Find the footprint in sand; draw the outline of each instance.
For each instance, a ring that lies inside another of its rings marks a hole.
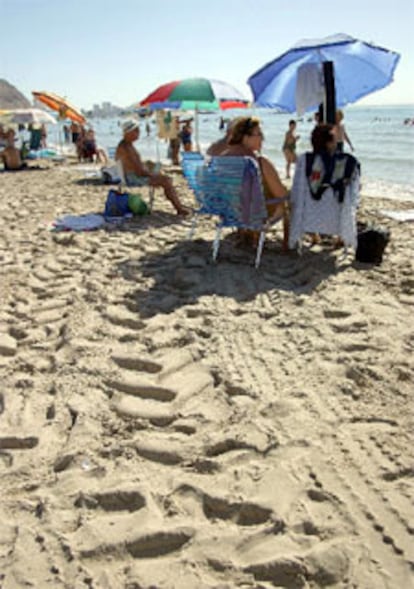
[[[121,347],[112,354],[112,360],[118,368],[116,375],[107,382],[108,390],[112,396],[112,408],[120,417],[138,419],[158,427],[166,427],[171,425],[181,414],[186,401],[209,389],[213,389],[214,381],[210,371],[199,362],[195,362],[190,352],[173,350],[167,350],[157,356],[136,355],[137,352]],[[140,451],[156,460],[157,455],[160,461],[166,459],[162,447],[158,454],[154,445],[147,452],[142,445]],[[168,447],[168,435],[165,443]]]

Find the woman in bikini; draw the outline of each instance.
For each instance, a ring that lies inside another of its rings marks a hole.
[[[291,164],[296,162],[297,158],[296,151],[296,144],[300,137],[295,134],[296,126],[296,122],[293,120],[289,120],[289,128],[285,135],[285,139],[283,145],[282,150],[284,154],[286,162],[286,178],[289,179],[290,177],[290,172]]]

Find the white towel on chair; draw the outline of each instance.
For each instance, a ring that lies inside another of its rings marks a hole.
[[[324,99],[324,88],[322,72],[319,65],[314,63],[302,64],[298,70],[296,86],[296,109],[299,116],[303,115],[308,110],[311,108],[316,108]]]
[[[302,154],[298,159],[290,196],[291,204],[291,219],[289,239],[289,246],[292,250],[300,242],[304,233],[316,233],[340,236],[345,245],[355,248],[357,244],[356,221],[356,212],[359,200],[359,175],[356,169],[349,184],[346,188],[343,202],[339,202],[338,198],[330,187],[325,190],[320,200],[316,200],[312,197],[306,172],[306,154]]]

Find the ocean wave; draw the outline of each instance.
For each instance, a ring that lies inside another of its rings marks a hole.
[[[379,180],[366,180],[362,177],[361,184],[361,194],[367,197],[378,198],[387,198],[393,200],[414,202],[414,186],[398,183],[392,183]]]

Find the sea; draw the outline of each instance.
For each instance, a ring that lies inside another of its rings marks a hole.
[[[344,109],[344,122],[347,133],[354,147],[354,154],[361,163],[363,194],[367,196],[383,197],[414,202],[414,105],[398,106],[363,106],[353,105]],[[263,151],[275,164],[283,180],[285,173],[285,163],[282,151],[284,135],[288,128],[288,123],[294,116],[269,109],[236,110],[197,114],[199,149],[204,153],[210,144],[221,137],[224,132],[219,127],[221,116],[227,120],[239,116],[252,115],[260,117],[265,137]],[[164,163],[168,162],[168,143],[157,138],[155,119],[149,118],[149,136],[146,131],[147,119],[140,119],[141,134],[136,146],[144,159],[150,159]],[[116,146],[121,137],[121,119],[95,119],[88,120],[88,125],[94,128],[98,144],[111,152]],[[297,133],[300,137],[297,147],[298,154],[310,150],[310,135],[314,126],[313,114],[311,113],[297,119]],[[180,113],[182,118],[194,117],[194,113]],[[195,130],[194,119],[192,125]]]

